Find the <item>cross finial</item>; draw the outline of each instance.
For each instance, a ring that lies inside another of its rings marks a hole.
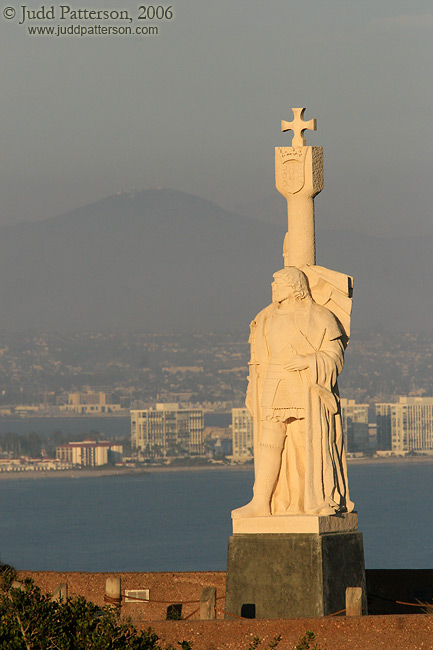
[[[316,119],[312,119],[307,122],[303,120],[303,115],[306,108],[292,108],[294,118],[292,122],[282,121],[281,124],[281,130],[284,132],[289,130],[293,131],[292,147],[301,147],[306,145],[306,141],[304,135],[304,131],[307,129],[312,130],[316,130],[317,126],[317,122]]]

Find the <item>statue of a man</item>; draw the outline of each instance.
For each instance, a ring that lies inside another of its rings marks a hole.
[[[251,325],[251,356],[249,384],[246,403],[254,419],[255,441],[255,473],[254,496],[250,503],[232,512],[233,518],[306,513],[304,514],[328,515],[338,512],[350,512],[354,506],[349,497],[337,383],[337,377],[343,367],[343,356],[346,339],[342,326],[331,311],[312,300],[306,275],[296,267],[287,267],[274,274],[272,286],[272,304],[261,311]]]

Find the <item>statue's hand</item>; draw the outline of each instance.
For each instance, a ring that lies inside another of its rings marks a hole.
[[[290,362],[286,363],[284,366],[285,370],[290,371],[298,371],[307,369],[308,367],[307,361],[305,356],[298,355],[294,357],[293,357]]]

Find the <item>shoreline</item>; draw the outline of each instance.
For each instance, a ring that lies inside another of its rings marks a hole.
[[[112,476],[132,476],[144,474],[176,472],[219,471],[253,471],[253,464],[240,464],[238,465],[217,465],[162,467],[154,466],[139,468],[74,469],[64,470],[0,472],[0,481],[5,480],[36,479],[67,478],[72,478],[76,479],[85,478],[96,478]],[[348,465],[358,465],[391,464],[395,465],[400,464],[420,464],[433,463],[433,457],[420,457],[398,458],[394,457],[372,458],[358,458],[348,459]]]
[[[419,463],[429,463],[433,462],[433,456],[409,456],[407,457],[379,457],[351,458],[347,459],[348,465],[355,464],[397,464],[412,463],[410,464]]]
[[[176,472],[204,471],[239,470],[244,471],[253,469],[253,465],[241,466],[231,466],[227,465],[219,466],[163,467],[129,468],[89,469],[75,470],[71,469],[67,470],[35,471],[7,472],[0,472],[0,481],[9,479],[16,480],[20,479],[69,478],[95,478],[111,476],[131,476],[144,474]]]

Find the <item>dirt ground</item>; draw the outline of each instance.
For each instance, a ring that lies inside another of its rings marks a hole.
[[[308,631],[312,631],[316,636],[311,648],[317,643],[317,650],[433,650],[433,617],[426,615],[394,615],[392,616],[368,616],[357,618],[338,617],[313,619],[228,621],[175,621],[153,622],[151,626],[160,638],[162,647],[171,643],[176,649],[178,640],[193,641],[192,650],[247,650],[256,636],[262,641],[257,650],[267,650],[269,644],[278,634],[282,637],[277,650],[294,650],[301,637]]]
[[[122,589],[149,589],[150,601],[142,603],[122,603],[122,617],[129,618],[140,629],[152,628],[160,638],[161,647],[171,646],[178,648],[178,642],[184,640],[191,642],[193,650],[248,650],[256,637],[262,641],[257,650],[267,650],[269,644],[276,636],[282,635],[277,650],[294,650],[301,637],[309,630],[316,634],[310,650],[317,642],[317,650],[433,650],[433,616],[424,614],[376,616],[366,616],[355,618],[340,616],[310,619],[270,620],[242,619],[224,620],[225,572],[104,573],[82,573],[32,572],[20,571],[19,578],[31,577],[44,593],[52,593],[60,583],[67,583],[69,596],[82,595],[99,605],[104,605],[105,582],[108,577],[121,577]],[[213,621],[199,621],[199,602],[202,589],[207,586],[215,586],[217,590],[217,619]],[[166,621],[167,609],[170,604],[182,604],[182,621]]]

